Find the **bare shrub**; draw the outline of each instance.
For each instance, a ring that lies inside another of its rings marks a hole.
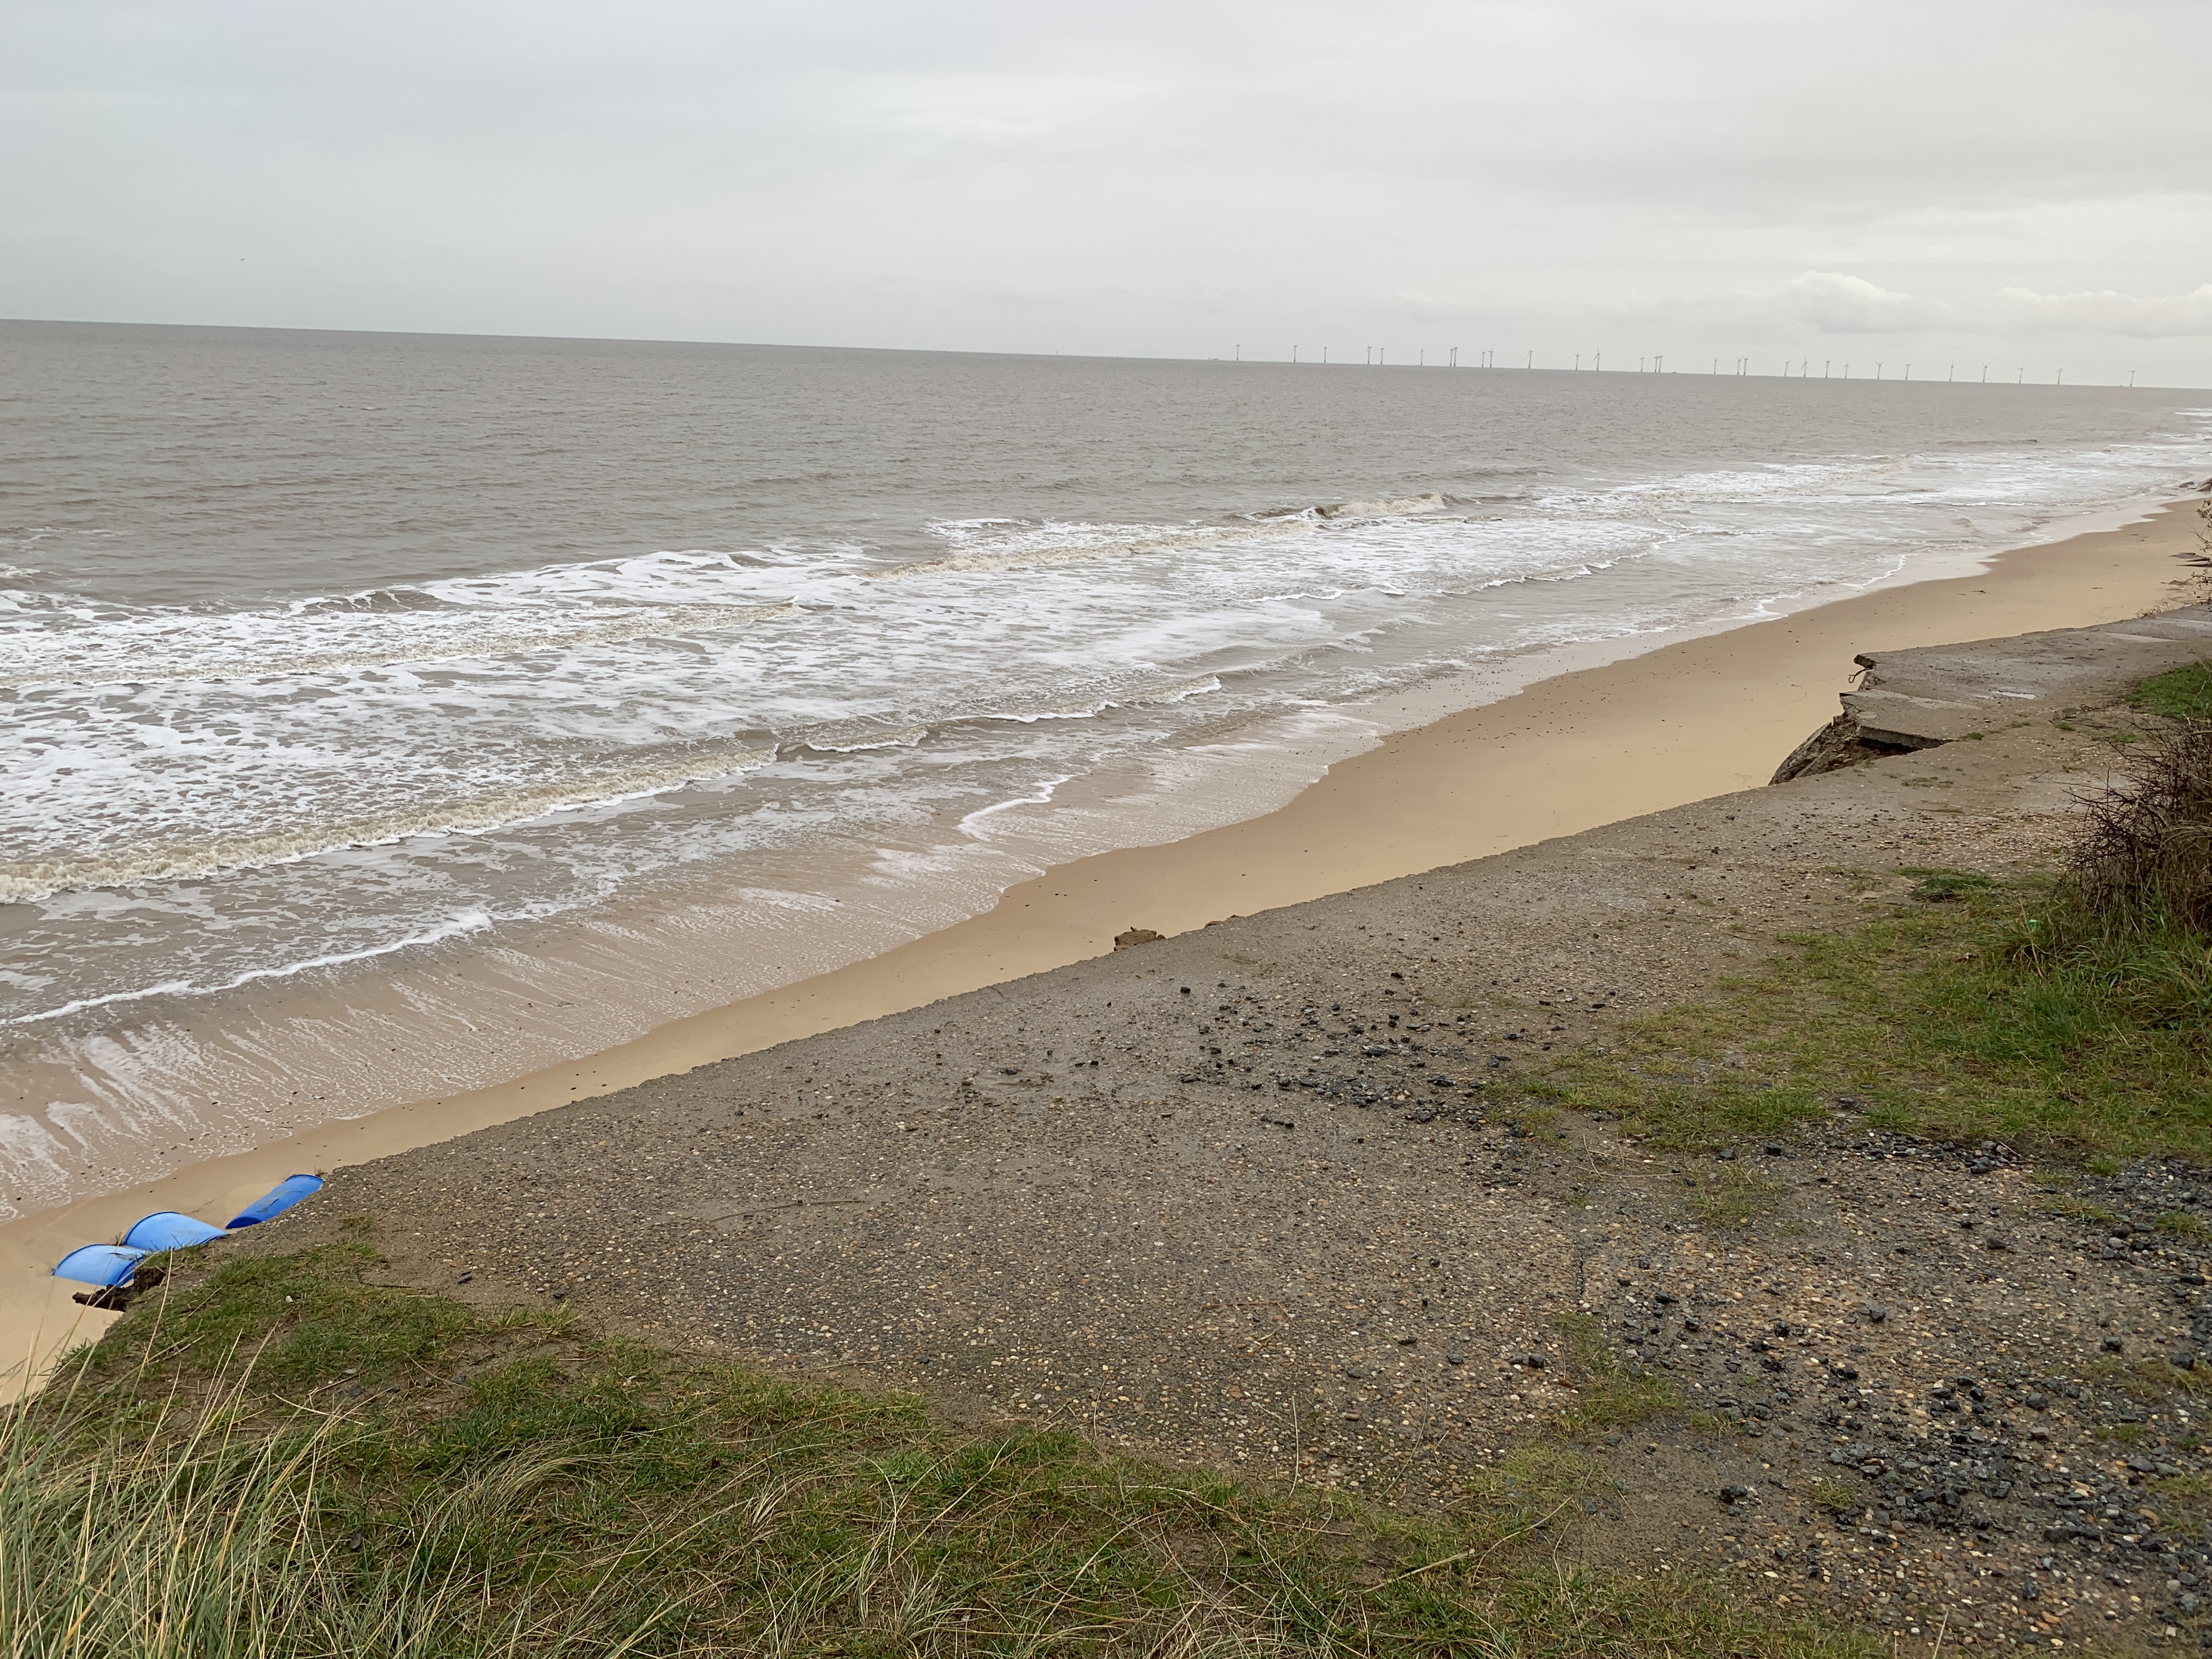
[[[2168,929],[2212,934],[2212,723],[2189,720],[2177,725],[2134,750],[2122,785],[2087,802],[2087,821],[2075,847],[2066,884],[2070,896],[2106,927]]]

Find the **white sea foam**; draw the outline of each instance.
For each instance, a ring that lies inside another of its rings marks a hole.
[[[1377,519],[1440,511],[1447,505],[1442,495],[1431,492],[1419,495],[1369,501],[1344,501],[1321,506],[1312,510],[1318,518],[1327,520],[1351,519]]]
[[[1210,548],[1235,548],[1281,538],[1311,533],[1314,521],[1304,514],[1226,526],[1138,526],[1077,523],[1045,525],[1004,534],[959,551],[877,572],[871,580],[880,584],[930,577],[1011,572],[1030,568],[1105,560],[1133,560],[1182,555]],[[965,521],[936,526],[949,535],[993,526],[993,521]]]
[[[890,730],[866,727],[829,728],[809,733],[798,740],[797,746],[823,754],[855,754],[874,750],[914,747],[931,736],[930,727],[919,726]]]
[[[58,1019],[88,1010],[160,998],[207,994],[240,988],[252,984],[295,977],[319,969],[354,965],[414,949],[426,948],[487,932],[493,924],[489,913],[475,908],[422,932],[356,951],[328,952],[264,968],[243,969],[222,980],[204,984],[179,980],[152,984],[73,1001],[36,1012],[0,1019],[0,1025],[26,1025]]]
[[[741,628],[795,613],[789,605],[693,605],[647,609],[595,606],[487,611],[478,608],[397,612],[328,607],[284,611],[169,612],[119,619],[92,629],[64,626],[9,637],[0,660],[0,686],[32,689],[330,676],[383,667],[458,663]]]
[[[149,841],[82,858],[63,857],[0,862],[0,902],[28,902],[64,891],[196,881],[226,871],[295,862],[340,849],[391,844],[416,837],[479,832],[569,811],[639,799],[703,779],[726,776],[773,759],[773,750],[752,750],[702,756],[606,773],[592,778],[444,802],[376,817],[347,821],[309,820],[295,829],[198,841]]]

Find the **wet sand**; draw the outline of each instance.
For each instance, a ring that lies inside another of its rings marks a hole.
[[[0,1357],[24,1356],[92,1333],[110,1317],[79,1310],[48,1270],[70,1247],[114,1237],[147,1211],[173,1207],[219,1220],[289,1172],[362,1163],[653,1079],[1105,953],[1115,934],[1134,926],[1173,936],[1217,921],[1340,893],[1759,784],[1800,740],[1832,714],[1860,649],[1936,644],[2118,619],[2181,601],[2193,519],[2169,510],[2144,522],[2003,555],[1984,573],[1890,588],[1538,683],[1510,698],[1402,732],[1334,769],[1278,812],[1182,841],[1077,860],[1009,891],[993,911],[866,961],[658,1029],[636,1041],[489,1089],[413,1103],[191,1166],[157,1182],[34,1214],[0,1229]]]

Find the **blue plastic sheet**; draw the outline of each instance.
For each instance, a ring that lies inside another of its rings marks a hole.
[[[319,1177],[307,1174],[294,1174],[229,1222],[233,1230],[256,1224],[284,1212],[321,1188],[324,1183]]]
[[[98,1286],[113,1286],[127,1283],[133,1275],[137,1263],[149,1253],[143,1249],[110,1244],[94,1244],[82,1247],[65,1256],[53,1271],[54,1276]]]
[[[143,1218],[126,1233],[122,1242],[125,1247],[149,1252],[188,1248],[223,1236],[223,1230],[177,1212],[159,1212]]]

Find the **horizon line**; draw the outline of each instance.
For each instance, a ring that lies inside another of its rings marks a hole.
[[[382,329],[290,325],[156,322],[88,318],[0,317],[0,326],[78,327],[355,336],[380,338],[708,347],[745,349],[845,352],[913,356],[960,356],[1104,362],[1216,364],[1236,368],[1430,369],[1473,374],[1608,374],[1632,378],[1829,380],[1845,384],[1987,386],[2019,391],[2032,386],[2053,390],[2175,390],[2212,393],[2212,386],[2094,381],[1943,380],[1741,372],[1583,368],[1528,364],[1468,365],[1456,363],[1312,362],[1285,358],[1256,358],[931,347],[890,346],[652,336],[489,332],[422,329]],[[1662,361],[1668,353],[1644,355]]]

